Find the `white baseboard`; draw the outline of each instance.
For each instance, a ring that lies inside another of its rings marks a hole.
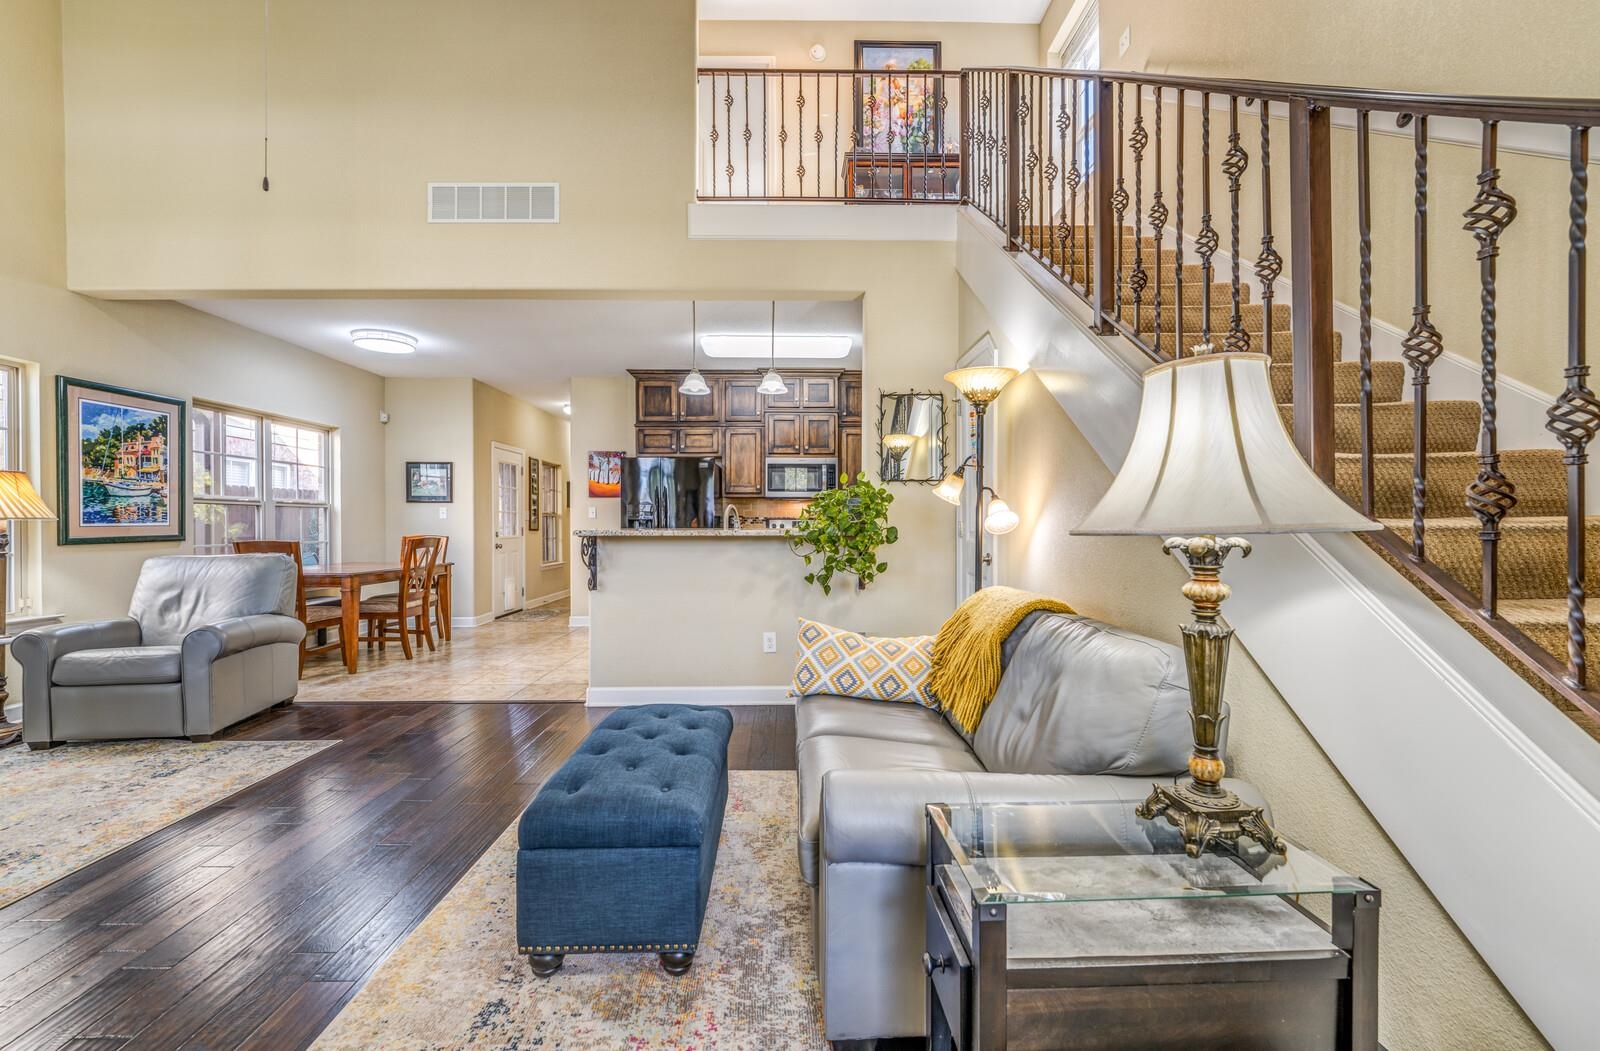
[[[551,604],[567,598],[571,594],[569,590],[565,589],[525,601],[524,610],[532,609]]]
[[[710,687],[688,686],[666,687],[591,687],[587,691],[587,705],[591,707],[612,707],[661,703],[670,704],[698,704],[718,706],[794,705],[786,686],[720,686]]]
[[[451,621],[452,628],[472,628],[490,623],[495,617],[492,613],[474,616],[462,617],[452,616]]]
[[[590,617],[586,615],[584,616],[575,616],[569,617],[569,628],[588,628],[590,625]]]

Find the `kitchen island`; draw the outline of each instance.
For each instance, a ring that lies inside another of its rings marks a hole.
[[[588,703],[594,706],[654,703],[727,704],[785,704],[793,672],[797,621],[801,616],[884,636],[935,632],[953,604],[940,576],[920,572],[912,560],[899,558],[893,545],[881,551],[891,569],[863,591],[848,574],[836,576],[830,596],[803,579],[810,568],[792,551],[787,531],[771,529],[578,529],[574,534],[595,589],[589,592],[590,672]]]

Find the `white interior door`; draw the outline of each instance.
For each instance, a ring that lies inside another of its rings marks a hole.
[[[525,559],[526,455],[520,450],[495,444],[492,448],[494,509],[494,536],[492,558],[493,614],[498,617],[524,609]]]

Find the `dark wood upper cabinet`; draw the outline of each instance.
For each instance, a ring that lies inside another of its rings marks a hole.
[[[802,407],[809,409],[835,409],[838,403],[837,396],[838,376],[828,375],[826,376],[799,376],[798,381],[800,388],[800,398]]]
[[[727,427],[725,434],[723,487],[729,496],[761,496],[764,491],[765,431],[759,426]]]
[[[807,456],[828,457],[837,456],[838,450],[839,418],[834,412],[808,412],[800,415],[801,437],[801,455]]]
[[[684,455],[716,456],[722,452],[722,427],[707,426],[705,427],[682,427],[677,429],[677,452]]]
[[[766,409],[774,409],[799,408],[801,403],[801,390],[799,380],[792,375],[785,378],[785,393],[778,395],[763,395]]]
[[[637,421],[641,423],[674,422],[678,419],[678,403],[677,382],[669,377],[637,378]]]
[[[697,422],[716,423],[722,420],[722,383],[719,379],[708,378],[709,393],[702,395],[685,395],[681,391],[677,393],[677,420],[684,422]]]
[[[669,455],[677,452],[677,429],[670,427],[637,427],[636,432],[636,447],[639,455]]]
[[[803,453],[803,437],[800,413],[770,413],[766,415],[767,456],[797,456]]]
[[[730,423],[761,423],[765,406],[758,390],[760,377],[729,377],[723,381],[723,419]]]
[[[863,397],[863,386],[861,373],[855,372],[842,375],[839,386],[840,414],[846,420],[860,420],[862,415]]]

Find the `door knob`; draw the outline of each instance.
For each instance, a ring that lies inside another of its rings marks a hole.
[[[922,961],[925,974],[930,977],[937,972],[942,972],[948,968],[950,964],[949,958],[942,955],[935,957],[924,951],[922,955]]]

